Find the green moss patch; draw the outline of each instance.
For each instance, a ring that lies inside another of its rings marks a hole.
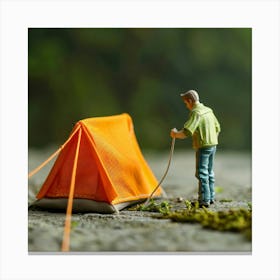
[[[248,205],[248,209],[241,208],[239,209],[232,209],[220,211],[212,211],[205,208],[201,209],[198,208],[197,205],[192,206],[187,200],[186,202],[186,209],[178,210],[170,213],[166,215],[162,216],[162,218],[171,220],[175,222],[190,223],[199,223],[205,228],[221,231],[225,231],[238,232],[244,233],[247,238],[251,241],[252,214],[252,210],[250,205]]]
[[[158,203],[153,200],[152,199],[148,205],[142,204],[133,207],[128,210],[135,211],[142,211],[157,212],[163,214],[158,218],[165,219],[169,219],[174,222],[185,223],[197,223],[201,224],[203,228],[221,231],[225,231],[238,232],[244,234],[247,239],[250,240],[252,239],[252,208],[251,203],[248,203],[248,208],[243,208],[223,210],[217,211],[203,207],[204,208],[200,208],[198,203],[192,203],[185,199],[185,207],[179,210],[171,211],[173,207],[168,201],[158,202]]]

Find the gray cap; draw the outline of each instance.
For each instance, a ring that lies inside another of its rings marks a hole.
[[[182,93],[179,95],[183,98],[189,98],[193,100],[194,101],[199,101],[199,97],[198,93],[194,90],[190,90],[184,93]]]

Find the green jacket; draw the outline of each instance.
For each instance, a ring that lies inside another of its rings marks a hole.
[[[197,103],[191,111],[188,119],[184,126],[183,130],[186,136],[192,136],[193,142],[193,149],[197,149],[209,146],[213,146],[218,144],[218,135],[221,130],[220,125],[212,110],[201,103]]]

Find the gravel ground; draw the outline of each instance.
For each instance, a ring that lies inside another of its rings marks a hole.
[[[93,213],[77,214],[72,215],[73,228],[71,232],[71,252],[98,254],[102,253],[117,254],[123,253],[136,254],[164,253],[173,254],[207,253],[250,254],[252,245],[242,234],[229,232],[221,232],[205,229],[199,224],[174,223],[169,220],[157,219],[158,213],[122,210],[119,214],[106,215]],[[228,152],[217,152],[215,164],[216,184],[218,191],[216,197],[217,201],[216,205],[211,205],[210,210],[214,211],[235,208],[247,208],[247,203],[251,201],[251,157],[250,153]],[[42,211],[29,210],[28,229],[29,253],[55,253],[60,252],[63,233],[65,214]],[[197,182],[194,176],[194,151],[175,151],[175,152],[168,175],[162,185],[167,195],[166,199],[176,208],[183,208],[185,203],[176,201],[177,197],[190,200],[197,198]],[[144,155],[156,177],[160,179],[164,172],[168,161],[168,153],[157,154],[147,151]],[[29,206],[35,199],[35,195],[40,188],[52,165],[52,162],[29,180],[29,193],[28,202]],[[37,166],[53,152],[56,148],[51,148],[40,151],[29,150],[29,171]]]

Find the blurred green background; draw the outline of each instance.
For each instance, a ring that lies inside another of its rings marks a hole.
[[[160,150],[168,148],[170,144],[170,129],[174,127],[181,128],[188,117],[189,113],[179,96],[180,93],[191,89],[197,90],[203,104],[212,108],[221,124],[220,149],[241,150],[251,150],[252,48],[252,30],[248,28],[30,28],[28,32],[28,139],[29,147],[41,148],[53,144],[61,145],[67,138],[73,126],[78,120],[91,117],[111,115],[126,112],[133,118],[136,135],[141,148]],[[191,139],[188,139],[189,143],[185,141],[176,141],[177,148],[191,149]]]

